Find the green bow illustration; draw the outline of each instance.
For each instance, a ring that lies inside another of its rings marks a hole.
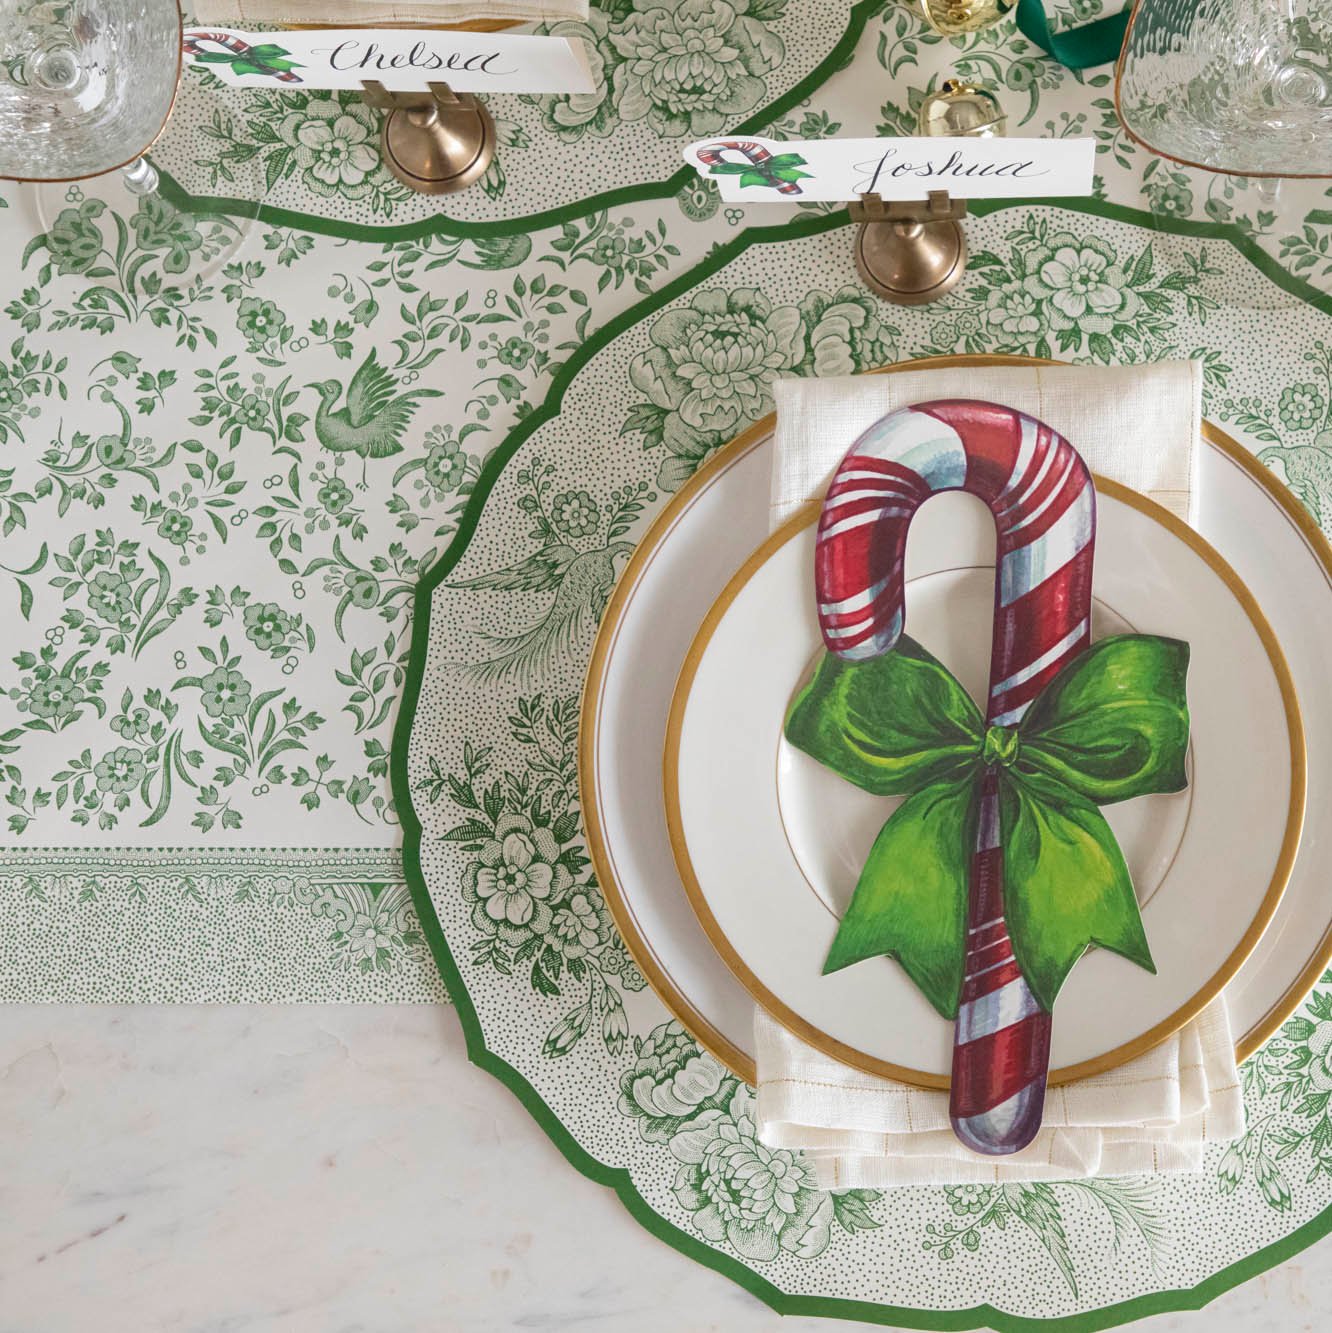
[[[878,835],[824,965],[825,974],[871,957],[893,956],[944,1018],[956,1018],[963,977],[968,886],[983,779],[992,774],[998,789],[1006,924],[1017,961],[1036,998],[1048,1012],[1069,970],[1091,943],[1155,972],[1129,873],[1116,839],[1098,807],[1142,795],[1183,790],[1189,731],[1185,686],[1190,648],[1182,641],[1135,633],[1102,639],[1069,663],[1043,688],[1017,727],[985,726],[981,712],[952,674],[919,644],[904,636],[894,651],[854,664],[827,654],[788,712],[787,740],[856,785],[877,795],[907,797]]]
[[[213,63],[229,65],[237,76],[253,74],[274,75],[285,73],[303,67],[300,63],[289,58],[291,53],[280,45],[268,43],[248,47],[244,54],[226,53],[196,53],[194,59],[199,63]]]
[[[714,162],[708,171],[713,176],[728,175],[740,176],[739,186],[760,186],[779,187],[782,183],[794,184],[801,179],[808,178],[811,174],[797,169],[807,164],[805,159],[796,153],[786,153],[765,158],[758,163],[748,163]]]

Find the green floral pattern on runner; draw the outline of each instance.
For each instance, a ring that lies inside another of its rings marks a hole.
[[[593,303],[628,305],[668,275],[682,256],[661,215],[597,212],[542,236],[347,243],[262,224],[234,251],[239,225],[227,216],[179,212],[162,196],[114,208],[79,185],[21,192],[5,213],[9,337],[0,372],[0,529],[7,540],[0,577],[14,617],[8,673],[0,675],[0,809],[9,841],[39,849],[85,832],[89,842],[214,847],[367,842],[394,853],[400,834],[388,783],[389,742],[409,641],[415,582],[455,535],[488,456],[591,327]],[[398,873],[397,888],[363,895],[332,942],[310,934],[311,903],[258,889],[228,898],[228,934],[280,904],[286,932],[269,941],[267,968],[301,980],[276,991],[259,967],[235,990],[224,971],[193,964],[172,994],[192,1000],[248,998],[434,998],[442,993]],[[567,576],[576,626],[595,623],[627,530],[656,492],[610,494],[540,483],[532,525],[577,568],[549,565],[552,594]],[[51,950],[15,993],[128,998],[149,993],[93,939],[108,927],[88,912],[69,921],[69,947],[88,950],[78,969]],[[185,897],[154,898],[151,878],[110,918],[130,953],[193,930]],[[552,937],[573,958],[607,923],[578,898],[552,923]],[[64,899],[15,880],[31,913],[59,913]],[[100,875],[98,858],[78,853],[79,873]],[[30,854],[14,845],[0,866]]]
[[[274,1002],[443,1000],[442,983],[428,983],[428,953],[395,850],[351,847],[331,852],[288,848],[178,851],[88,847],[8,850],[0,874],[0,892],[6,904],[8,927],[0,944],[0,998],[7,1002],[156,1002],[199,1001]],[[89,941],[103,955],[105,971],[88,964]]]
[[[0,741],[12,781],[5,794],[9,832],[29,840],[59,837],[66,822],[124,836],[261,837],[270,821],[327,813],[394,840],[397,820],[386,789],[388,729],[408,646],[414,583],[453,536],[493,442],[589,328],[592,293],[637,294],[679,256],[662,223],[599,214],[561,227],[535,256],[529,239],[495,243],[426,238],[344,250],[327,268],[337,243],[269,231],[236,257],[220,255],[237,232],[231,220],[200,220],[151,195],[126,217],[72,186],[53,204],[49,225],[13,248],[15,268],[29,284],[4,309],[18,331],[0,387],[0,444],[48,440],[0,470],[0,508],[19,623]],[[540,585],[565,594],[539,633],[496,651],[496,669],[557,648],[565,635],[593,624],[627,545],[619,539],[647,502],[636,490],[594,502],[585,487],[556,493],[534,481],[534,519],[548,546]],[[471,378],[445,392],[426,381],[442,357],[471,366]],[[446,268],[463,279],[452,298],[433,293]]]

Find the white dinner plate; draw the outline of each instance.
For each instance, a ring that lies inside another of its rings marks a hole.
[[[772,423],[759,422],[715,455],[677,494],[641,540],[606,609],[586,681],[579,750],[583,810],[593,862],[618,926],[646,976],[670,1009],[703,1044],[740,1076],[753,1081],[753,1000],[713,950],[686,897],[675,868],[664,813],[661,758],[672,691],[697,627],[732,575],[768,533]],[[1306,764],[1308,819],[1285,893],[1268,930],[1226,991],[1239,1056],[1249,1055],[1293,1012],[1332,957],[1332,829],[1316,817],[1332,800],[1332,706],[1332,550],[1301,505],[1242,447],[1208,425],[1200,461],[1198,529],[1226,558],[1253,593],[1281,643],[1301,702],[1310,749]],[[949,357],[911,363],[911,368],[1032,362],[1018,358]]]
[[[757,549],[710,609],[686,657],[668,720],[664,774],[667,824],[681,878],[711,942],[756,1001],[812,1046],[870,1072],[929,1087],[947,1083],[953,1031],[896,963],[884,957],[824,976],[822,965],[874,840],[898,800],[874,798],[786,743],[781,728],[792,698],[824,654],[812,588],[817,503],[810,504]],[[1052,1077],[1070,1079],[1103,1072],[1149,1049],[1198,1013],[1235,974],[1277,909],[1303,820],[1303,737],[1290,679],[1274,637],[1249,593],[1212,548],[1158,505],[1115,484],[1098,480],[1094,636],[1135,631],[1178,637],[1189,643],[1190,785],[1186,791],[1115,804],[1105,810],[1133,875],[1157,972],[1155,976],[1106,951],[1088,952],[1059,992],[1052,1037]],[[983,502],[960,492],[934,498],[914,516],[907,548],[906,632],[947,665],[975,698],[985,698],[993,620],[995,521]]]

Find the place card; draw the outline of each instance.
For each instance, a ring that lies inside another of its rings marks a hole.
[[[430,82],[446,82],[454,92],[578,93],[596,90],[583,43],[560,37],[441,30],[348,28],[299,30],[254,33],[225,29],[186,29],[183,40],[185,59],[237,87],[275,86],[281,88],[358,89],[367,81],[376,81],[392,91],[424,91]]]
[[[728,202],[850,201],[873,192],[885,200],[921,200],[940,189],[959,199],[1087,196],[1093,189],[1094,139],[1069,139],[942,137],[909,137],[775,141],[752,136],[737,135],[697,141],[684,150],[685,159],[703,176],[717,181],[722,199]]]

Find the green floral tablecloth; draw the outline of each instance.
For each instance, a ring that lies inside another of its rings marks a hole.
[[[0,679],[0,880],[9,926],[0,942],[0,996],[7,999],[383,1000],[454,997],[475,1060],[507,1081],[578,1168],[614,1187],[643,1225],[782,1308],[944,1328],[1053,1318],[1090,1330],[1152,1310],[1196,1305],[1324,1232],[1332,1185],[1332,990],[1322,991],[1245,1070],[1251,1131],[1196,1178],[828,1195],[813,1189],[803,1163],[756,1143],[750,1095],[671,1023],[616,937],[586,860],[573,773],[578,692],[597,617],[624,557],[671,492],[735,430],[769,409],[776,376],[843,373],[939,351],[1023,351],[1097,363],[1195,354],[1206,361],[1206,412],[1252,446],[1332,528],[1332,236],[1321,191],[1289,186],[1275,204],[1242,182],[1181,172],[1126,143],[1112,114],[1109,70],[1073,74],[1038,58],[1010,28],[943,42],[898,7],[640,0],[593,12],[602,86],[586,99],[493,99],[507,139],[487,186],[443,202],[404,196],[376,161],[373,118],[352,96],[238,94],[191,73],[157,156],[165,187],[132,210],[105,206],[93,187],[0,187],[0,323],[0,584],[13,644]],[[728,208],[678,169],[680,144],[723,123],[800,136],[903,130],[921,94],[952,72],[1000,84],[1014,132],[1098,138],[1098,197],[1067,206],[974,205],[971,274],[946,302],[917,311],[879,305],[855,282],[846,211],[823,206]],[[706,39],[705,98],[686,102],[676,47],[685,31]],[[1065,22],[1100,12],[1096,0],[1051,6]]]

